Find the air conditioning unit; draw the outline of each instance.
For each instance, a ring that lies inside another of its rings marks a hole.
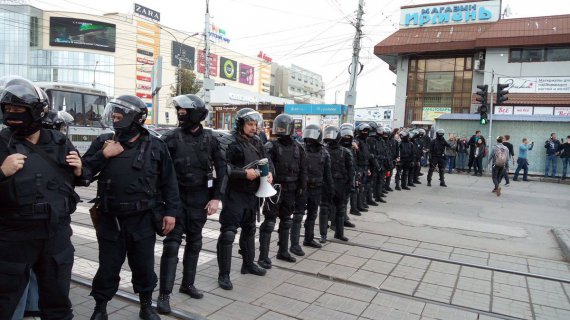
[[[476,71],[483,71],[485,68],[485,61],[481,59],[478,59],[474,61],[474,64],[473,69]]]

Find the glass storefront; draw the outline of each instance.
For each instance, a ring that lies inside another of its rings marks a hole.
[[[429,119],[424,119],[424,108],[450,108],[451,113],[469,113],[471,104],[472,86],[473,72],[472,67],[473,61],[472,56],[464,56],[460,57],[430,58],[417,58],[409,60],[405,124],[407,127],[412,121],[431,120]]]

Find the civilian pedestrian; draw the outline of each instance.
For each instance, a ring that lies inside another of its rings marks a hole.
[[[534,143],[529,141],[527,138],[523,138],[522,143],[519,147],[519,155],[517,161],[517,167],[514,174],[513,181],[518,181],[518,176],[521,169],[523,169],[524,174],[523,175],[523,181],[528,181],[528,165],[529,165],[527,157],[528,157],[528,151],[533,149]]]
[[[486,155],[486,147],[483,139],[481,138],[477,140],[477,143],[473,153],[473,163],[474,171],[473,176],[482,176],[482,163],[483,159]],[[469,169],[468,174],[470,171]]]
[[[466,138],[463,137],[457,141],[457,152],[456,167],[458,172],[465,172],[466,161],[468,156],[469,150],[468,142],[467,142]]]
[[[551,133],[549,140],[545,141],[546,155],[545,173],[544,177],[548,177],[549,168],[552,166],[551,177],[556,177],[557,162],[557,158],[559,154],[559,150],[561,145],[560,141],[557,138],[556,133]]]
[[[478,147],[478,141],[482,139],[482,144],[485,145],[486,143],[484,137],[482,137],[481,132],[477,130],[474,135],[470,138],[468,143],[469,147],[469,154],[468,169],[468,173],[470,173],[472,167],[475,167],[475,156],[476,150]]]
[[[446,148],[445,150],[445,154],[447,159],[448,171],[449,174],[452,174],[454,169],[456,165],[457,149],[457,143],[455,135],[451,134],[448,140],[450,147]]]
[[[506,165],[504,170],[503,171],[503,175],[506,181],[505,186],[509,186],[509,171],[511,160],[514,167],[514,148],[512,144],[510,142],[510,135],[504,135],[503,145],[506,146],[509,151],[510,159],[510,160]]]
[[[566,142],[561,145],[560,148],[560,157],[562,160],[563,167],[563,171],[562,180],[566,180],[567,173],[567,169],[570,162],[570,135],[568,135],[566,139]]]
[[[495,188],[491,191],[496,193],[498,198],[501,194],[500,181],[503,176],[503,171],[508,163],[510,156],[508,148],[503,144],[503,137],[499,135],[496,139],[497,143],[491,150],[489,161],[492,165],[492,180]]]

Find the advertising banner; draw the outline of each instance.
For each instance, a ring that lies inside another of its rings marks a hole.
[[[423,109],[422,116],[422,120],[425,121],[433,121],[438,117],[443,114],[451,113],[451,108],[449,107],[424,107]]]
[[[217,76],[218,74],[218,56],[215,54],[210,53],[210,76]],[[204,74],[206,69],[205,64],[205,59],[204,50],[199,50],[198,53],[198,72]]]
[[[254,81],[254,69],[253,67],[246,64],[240,63],[239,68],[239,82],[244,84],[253,85]]]
[[[187,69],[194,70],[195,54],[195,48],[184,44],[181,44],[175,41],[172,41],[171,61],[171,65],[178,67],[180,62],[182,69]]]
[[[513,114],[513,111],[514,107],[512,106],[497,106],[496,105],[494,114],[500,114],[509,115]]]
[[[499,83],[510,85],[505,89],[512,93],[570,93],[570,77],[526,77],[522,78],[508,77],[499,78]]]
[[[402,28],[424,27],[460,24],[490,22],[498,21],[501,13],[501,4],[499,0],[492,0],[490,1],[456,2],[450,2],[423,6],[403,7],[401,11],[400,26]]]
[[[237,61],[233,60],[224,57],[220,57],[220,77],[224,79],[233,80],[231,81],[236,81],[237,77]]]
[[[50,29],[49,40],[50,46],[69,47],[115,52],[116,34],[116,25],[108,23],[91,20],[71,18],[55,17],[50,17]]]
[[[555,107],[554,111],[554,115],[559,116],[570,116],[570,107]]]
[[[534,115],[553,115],[553,107],[534,107]]]
[[[151,78],[149,77],[144,76],[140,75],[138,75],[136,76],[137,80],[147,82],[151,82]]]
[[[533,107],[527,106],[515,106],[514,109],[514,115],[532,115],[533,113]]]

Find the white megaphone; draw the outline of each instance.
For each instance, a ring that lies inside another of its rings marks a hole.
[[[264,198],[271,197],[277,194],[277,191],[273,187],[268,181],[269,169],[268,158],[264,158],[259,160],[257,164],[260,171],[260,184],[258,189],[255,195],[260,198]]]

